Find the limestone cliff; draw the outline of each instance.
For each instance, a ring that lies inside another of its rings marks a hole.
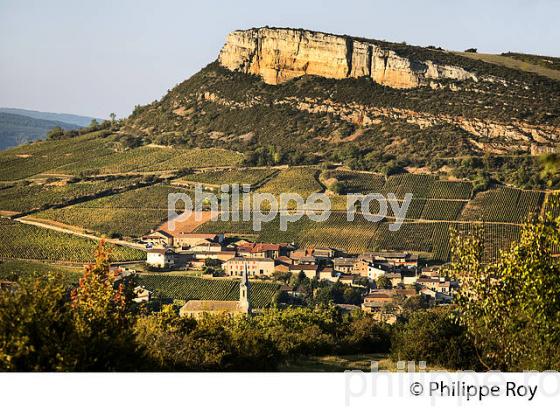
[[[233,32],[228,35],[227,40],[219,55],[219,63],[228,69],[258,75],[267,83],[275,85],[303,75],[314,75],[337,79],[367,77],[380,84],[395,88],[412,88],[427,84],[432,80],[451,79],[460,81],[469,79],[477,81],[477,77],[461,67],[437,64],[430,61],[419,61],[400,56],[395,52],[373,41],[354,39],[349,37],[302,30],[278,28],[260,28]]]

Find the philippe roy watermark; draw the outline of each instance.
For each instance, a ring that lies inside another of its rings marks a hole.
[[[519,373],[505,373],[494,371],[479,373],[471,371],[444,372],[440,371],[428,371],[426,362],[402,361],[397,362],[397,372],[380,371],[378,363],[374,361],[371,365],[371,372],[353,371],[345,371],[345,406],[352,406],[367,403],[378,397],[405,398],[416,400],[427,400],[434,406],[443,402],[461,404],[472,402],[484,402],[499,399],[518,400],[522,402],[532,402],[538,399],[556,400],[560,394],[560,373],[555,371],[539,372],[527,371]]]
[[[195,221],[202,221],[204,212],[210,212],[210,221],[219,221],[245,222],[252,221],[253,230],[259,232],[262,228],[262,224],[271,222],[278,218],[280,231],[287,231],[289,223],[296,222],[305,217],[314,222],[326,222],[331,215],[332,205],[330,197],[324,193],[313,193],[305,198],[301,195],[293,192],[275,194],[263,192],[250,192],[250,185],[228,184],[221,185],[219,193],[205,192],[201,184],[197,184],[194,190],[194,201],[190,194],[180,192],[168,194],[168,225],[171,230],[175,229],[177,223],[184,222],[194,215]],[[395,231],[399,230],[406,217],[407,212],[412,200],[412,193],[407,193],[400,201],[394,193],[388,193],[386,196],[380,193],[368,194],[347,194],[345,211],[347,221],[354,221],[358,211],[367,222],[379,222],[388,217],[390,208],[391,216],[389,223],[389,231]],[[370,211],[374,208],[375,212]]]

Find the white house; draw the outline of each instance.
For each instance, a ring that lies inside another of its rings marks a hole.
[[[147,260],[146,262],[148,266],[159,268],[168,268],[174,266],[175,262],[175,255],[173,250],[169,249],[157,248],[147,250]]]
[[[371,280],[376,280],[380,277],[383,276],[389,272],[391,270],[386,265],[380,264],[373,264],[373,263],[368,265],[367,270],[367,277]]]

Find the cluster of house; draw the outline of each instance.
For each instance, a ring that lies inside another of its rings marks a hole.
[[[373,282],[383,278],[391,284],[391,289],[375,289],[365,295],[362,310],[373,314],[384,310],[391,305],[400,305],[397,302],[412,296],[421,295],[432,304],[451,303],[457,283],[442,278],[437,270],[419,268],[418,255],[399,252],[374,252],[357,255],[350,255],[336,249],[321,247],[298,248],[294,244],[284,243],[255,243],[243,240],[226,244],[223,234],[180,233],[172,235],[164,231],[157,231],[141,238],[147,247],[147,265],[154,268],[167,269],[191,269],[202,268],[209,259],[221,264],[224,274],[228,276],[271,277],[274,273],[299,274],[311,279],[339,282],[352,286],[363,286],[364,279]]]

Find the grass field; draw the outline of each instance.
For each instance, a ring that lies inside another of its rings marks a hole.
[[[560,71],[551,68],[543,67],[542,65],[530,63],[530,62],[508,56],[490,54],[476,53],[454,52],[455,54],[493,64],[504,66],[510,68],[528,72],[537,74],[548,77],[554,80],[560,80]]]
[[[376,367],[376,371],[384,371],[395,372],[403,369],[398,369],[396,362],[391,359],[387,354],[359,354],[357,355],[338,355],[318,356],[304,357],[288,361],[279,368],[280,371],[289,372],[342,372],[350,370],[356,370],[364,372],[372,372],[372,362]],[[425,370],[430,371],[446,371],[446,369],[428,364]]]
[[[24,224],[0,218],[0,234],[3,239],[0,243],[0,258],[17,259],[26,259],[52,261],[88,262],[94,261],[94,252],[97,245],[95,241],[63,233]],[[145,259],[145,252],[139,250],[110,245],[111,253],[111,259],[114,261],[141,260]]]

